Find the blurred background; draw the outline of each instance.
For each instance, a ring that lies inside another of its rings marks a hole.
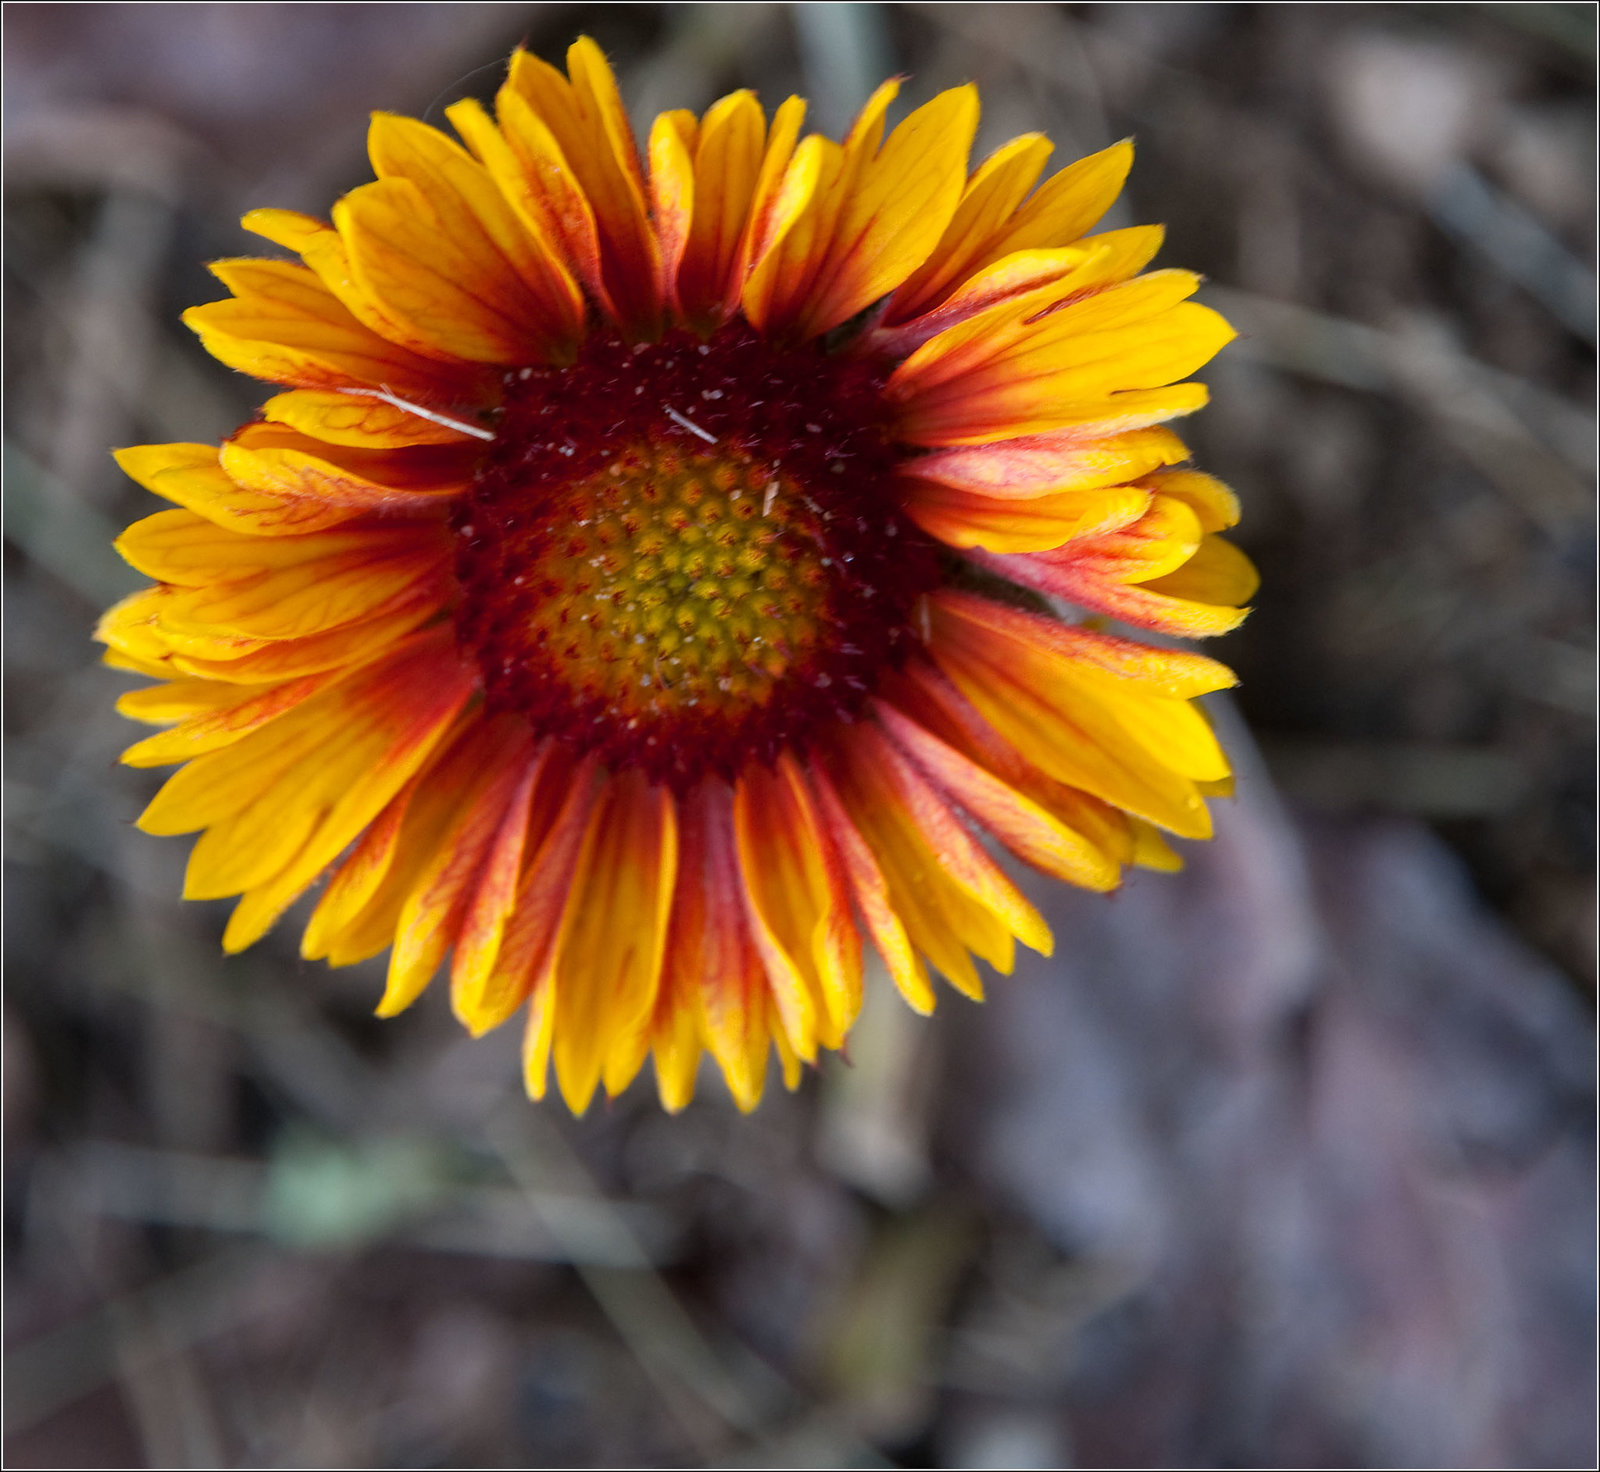
[[[844,1465],[849,1466],[1594,1465],[1594,7],[1586,5],[6,5],[5,12],[6,585],[5,1459],[8,1466]],[[177,314],[220,293],[202,262],[260,249],[234,222],[259,204],[318,212],[369,175],[361,147],[369,109],[441,118],[458,96],[490,97],[517,41],[555,60],[581,31],[606,47],[636,120],[751,85],[770,108],[796,90],[834,134],[882,75],[909,74],[897,115],[949,84],[980,83],[983,152],[1022,130],[1048,131],[1060,164],[1132,133],[1139,161],[1113,224],[1166,220],[1165,263],[1196,267],[1242,336],[1208,371],[1214,406],[1186,426],[1201,463],[1237,487],[1264,582],[1255,616],[1215,650],[1242,672],[1242,691],[1214,707],[1242,779],[1183,876],[1138,875],[1111,900],[1032,885],[1059,938],[1054,961],[1027,957],[979,1009],[947,991],[931,1023],[875,994],[850,1051],[743,1119],[711,1076],[681,1117],[661,1115],[649,1080],[580,1121],[521,1100],[512,1030],[469,1044],[435,993],[395,1023],[371,1020],[382,963],[337,973],[295,959],[296,924],[232,961],[217,946],[227,906],[177,901],[187,842],[142,837],[130,824],[160,777],[114,764],[136,732],[111,711],[128,678],[101,668],[87,635],[100,608],[140,582],[109,547],[119,528],[158,507],[112,467],[109,446],[225,435],[269,393],[207,359]]]

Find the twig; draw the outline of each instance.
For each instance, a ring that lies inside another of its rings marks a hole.
[[[714,444],[718,443],[717,437],[711,434],[695,423],[685,415],[668,406],[663,406],[667,416],[682,427],[709,443]]]
[[[493,442],[496,437],[494,433],[403,399],[393,393],[384,386],[376,388],[362,388],[342,386],[336,391],[352,396],[375,398],[430,422],[488,442]]]

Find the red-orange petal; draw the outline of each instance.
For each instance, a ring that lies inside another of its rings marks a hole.
[[[553,971],[554,949],[575,866],[593,806],[597,765],[591,756],[562,771],[564,790],[541,781],[535,806],[554,810],[546,824],[542,812],[536,821],[537,843],[525,866],[512,913],[491,969],[476,986],[453,989],[452,1005],[461,1022],[477,1036],[507,1019],[535,990],[543,986],[543,1001],[549,1002],[549,974]],[[532,1031],[538,1033],[544,1020],[542,1012]]]
[[[472,784],[456,794],[457,817],[405,901],[400,914],[383,997],[376,1008],[379,1016],[392,1016],[409,1006],[426,987],[458,936],[495,845],[518,800],[524,815],[506,835],[520,840],[531,783],[532,743],[523,723],[505,717],[493,725],[493,741]]]
[[[477,1005],[497,960],[518,899],[532,817],[533,795],[552,753],[548,742],[526,763],[522,776],[506,800],[499,823],[485,853],[454,942],[450,979],[451,1008],[459,1020],[473,1030]]]
[[[373,451],[437,445],[466,445],[474,438],[465,431],[382,399],[359,393],[341,393],[301,389],[276,395],[261,406],[264,419],[282,424],[324,444]]]
[[[648,219],[644,181],[631,131],[613,76],[599,48],[585,36],[568,48],[568,76],[520,48],[514,55],[506,85],[553,138],[582,191],[596,226],[601,271],[612,310],[623,329],[641,337],[652,336],[660,324],[660,253]]]
[[[895,905],[881,866],[850,816],[824,769],[815,766],[808,774],[821,813],[838,852],[860,916],[898,990],[912,1008],[925,1015],[933,1011],[936,1000],[922,960],[915,949]]]
[[[480,448],[474,443],[382,450],[350,448],[325,444],[284,425],[262,422],[245,426],[221,445],[220,466],[238,484],[251,492],[363,511],[442,516],[453,498],[469,488]]]
[[[769,1046],[766,974],[738,898],[740,882],[730,791],[713,777],[685,797],[680,806],[680,867],[660,995],[652,1028],[658,1083],[666,1107],[677,1108],[687,1101],[702,1044],[711,1050],[740,1109],[748,1111],[760,1100]]]
[[[1212,310],[1184,300],[1200,283],[1190,272],[1160,271],[1090,293],[1038,318],[1032,295],[982,313],[943,332],[912,354],[893,374],[886,393],[901,406],[900,433],[912,442],[936,446],[970,444],[1073,427],[1087,415],[1108,413],[1118,395],[1165,389],[1204,364],[1235,335],[1232,328]]]
[[[949,448],[914,457],[904,465],[905,474],[982,496],[1009,499],[1130,484],[1158,467],[1186,459],[1189,453],[1180,439],[1166,428],[1147,428],[1107,437],[1062,432],[1008,439],[983,445]]]
[[[1019,553],[1058,548],[1072,540],[1110,532],[1137,521],[1149,505],[1149,492],[1134,485],[1087,491],[1071,491],[1025,499],[996,499],[929,482],[910,480],[902,482],[902,503],[908,515],[925,531],[949,545],[963,549],[981,548],[996,553]]]

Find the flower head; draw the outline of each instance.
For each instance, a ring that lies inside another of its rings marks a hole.
[[[967,996],[982,996],[974,956],[1009,972],[1015,941],[1048,953],[1050,931],[973,832],[1069,883],[1109,891],[1126,865],[1177,866],[1161,832],[1204,838],[1229,766],[1192,698],[1234,682],[1214,660],[1103,631],[1104,618],[1184,637],[1226,632],[1255,586],[1248,562],[1216,534],[1237,519],[1232,493],[1194,470],[1168,422],[1205,402],[1191,375],[1233,335],[1182,270],[1140,273],[1162,242],[1158,227],[1087,234],[1119,193],[1132,152],[1120,143],[1039,183],[1051,145],[1029,134],[966,170],[979,107],[971,86],[942,93],[884,136],[896,82],[878,89],[842,144],[800,133],[805,104],[790,98],[769,122],[750,92],[656,119],[641,160],[604,56],[586,39],[569,51],[567,74],[519,51],[491,114],[472,101],[448,109],[461,145],[421,122],[377,114],[368,140],[376,179],[336,203],[330,223],[277,209],[251,212],[244,226],[300,257],[215,262],[231,297],[185,314],[216,358],[284,389],[223,445],[169,444],[120,451],[129,475],[176,506],[132,526],[117,545],[156,584],[109,610],[98,629],[112,665],[162,679],[121,699],[124,714],[167,727],[124,754],[136,766],[182,763],[138,821],[151,834],[197,832],[185,895],[239,896],[223,944],[245,948],[325,875],[301,948],[340,966],[392,949],[382,1015],[409,1006],[448,957],[452,1009],[477,1034],[525,1011],[525,1083],[540,1098],[551,1066],[571,1108],[626,1087],[652,1052],[663,1103],[681,1107],[709,1049],[742,1108],[756,1104],[773,1047],[792,1087],[800,1062],[841,1044],[859,1008],[865,936],[912,1007],[933,1008],[930,967]],[[1092,616],[1063,622],[1045,598],[1063,598]]]

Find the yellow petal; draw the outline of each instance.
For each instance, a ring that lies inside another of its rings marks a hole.
[[[448,571],[447,548],[397,544],[378,557],[371,548],[270,569],[213,586],[176,590],[162,606],[163,631],[173,647],[205,658],[218,635],[268,640],[297,639],[385,615],[438,595],[437,582]]]
[[[109,647],[102,653],[101,662],[104,666],[121,671],[142,674],[162,679],[170,679],[184,672],[175,667],[169,655],[154,657],[144,657]],[[102,637],[98,632],[93,637]]]
[[[677,975],[669,971],[664,978],[656,1014],[649,1031],[650,1051],[654,1060],[659,1100],[666,1113],[678,1113],[692,1101],[698,1065],[703,1049],[690,996],[684,991]]]
[[[548,254],[567,263],[581,284],[613,319],[616,314],[604,281],[598,229],[591,206],[550,129],[508,79],[496,97],[497,126],[477,100],[465,99],[446,109],[446,115],[482,163],[528,235]]]
[[[810,793],[792,757],[784,755],[773,774],[754,764],[740,777],[735,796],[734,820],[747,917],[772,987],[773,998],[793,1051],[810,1062],[818,1043],[837,1048],[860,1006],[860,942],[850,918],[844,879]]]
[[[556,978],[553,966],[546,964],[537,972],[530,997],[521,1053],[524,1087],[529,1098],[535,1102],[542,1101],[547,1091],[548,1069],[552,1051],[556,1010]]]
[[[553,359],[567,349],[572,335],[548,319],[486,239],[465,229],[453,234],[451,223],[418,184],[398,176],[365,185],[344,196],[334,207],[334,221],[347,248],[355,280],[421,337],[443,353],[475,363],[506,365]]]
[[[1240,513],[1238,498],[1228,487],[1215,477],[1191,470],[1159,471],[1146,479],[1152,490],[1182,501],[1194,511],[1205,531],[1216,532],[1238,524]]]
[[[674,301],[680,313],[692,324],[708,327],[718,325],[732,312],[739,295],[739,253],[757,187],[765,152],[766,122],[754,93],[742,90],[719,100],[706,112],[696,140],[694,160],[695,203],[685,250],[675,276]]]
[[[388,341],[422,357],[448,363],[455,361],[454,355],[441,349],[402,317],[396,314],[354,274],[346,242],[332,225],[298,212],[257,208],[241,218],[243,227],[298,253],[309,268],[357,321]]]
[[[1250,559],[1234,545],[1221,537],[1207,535],[1193,556],[1174,572],[1143,583],[1145,590],[1188,601],[1232,607],[1243,606],[1259,588],[1259,575]]]
[[[1053,940],[1045,922],[955,816],[936,790],[876,725],[864,723],[852,729],[848,740],[862,761],[869,762],[883,787],[883,799],[918,833],[937,859],[943,875],[1019,940],[1042,955],[1052,954]],[[980,786],[978,777],[966,784],[974,793]]]
[[[1079,239],[1103,216],[1120,193],[1133,161],[1133,141],[1125,139],[1062,169],[1037,190],[990,241],[985,260],[974,261],[974,268],[1018,250],[1065,245]]]
[[[899,81],[892,79],[880,85],[864,105],[842,146],[817,136],[809,137],[795,150],[763,225],[762,239],[751,259],[751,273],[743,294],[746,316],[771,337],[782,340],[806,336],[799,321],[814,299],[842,211],[860,187],[882,137],[885,111],[898,91]]]
[[[1018,583],[1128,622],[1185,637],[1206,637],[1226,632],[1241,622],[1246,613],[1237,606],[1255,591],[1257,574],[1247,558],[1219,538],[1205,534],[1189,501],[1158,493],[1140,520],[1108,532],[1083,537],[1054,549],[999,556],[979,548],[970,552],[973,559]]]
[[[991,154],[969,179],[955,213],[929,258],[897,289],[887,315],[892,323],[910,320],[938,303],[954,284],[969,279],[991,238],[1031,190],[1054,146],[1043,135],[1035,133],[1015,138]]]
[[[93,635],[96,640],[106,643],[112,651],[138,663],[151,665],[155,672],[170,673],[171,647],[157,624],[160,611],[172,595],[171,589],[149,588],[129,595],[107,610],[97,622]]]
[[[178,669],[205,680],[247,684],[291,679],[333,668],[358,666],[378,657],[436,613],[445,600],[448,591],[442,581],[420,590],[418,596],[373,618],[356,621],[319,634],[283,640],[239,640],[220,657],[206,657],[190,653],[174,653],[171,660]]]
[[[356,508],[311,503],[303,499],[289,499],[242,488],[221,468],[217,446],[194,444],[162,444],[130,447],[113,452],[119,467],[142,487],[231,531],[262,536],[285,536],[321,530],[348,520],[359,513]]]
[[[1065,825],[1040,806],[983,769],[891,707],[879,701],[875,712],[895,741],[929,779],[1019,857],[1047,873],[1082,887],[1103,892],[1116,888],[1120,878],[1120,867],[1112,857],[1088,838]]]
[[[307,959],[327,958],[348,939],[355,922],[389,876],[400,850],[401,835],[422,781],[438,767],[437,754],[393,796],[351,851],[336,867],[303,932],[300,954]],[[387,919],[370,951],[363,948],[359,959],[365,959],[390,945],[398,915],[397,906]],[[440,750],[450,748],[448,736],[439,743]]]
[[[1023,359],[1052,359],[1051,349],[1066,344],[1074,360],[1085,356],[1082,338],[1147,330],[1149,323],[1188,299],[1199,288],[1200,278],[1190,271],[1159,271],[1062,305],[1060,284],[1055,280],[1013,300],[1000,303],[939,333],[902,363],[890,380],[889,397],[907,402],[960,386],[972,375]]]
[[[563,918],[555,968],[554,1060],[563,1097],[575,1113],[584,1112],[613,1052],[636,1038],[645,1038],[658,987],[677,866],[677,831],[673,798],[665,789],[651,787],[636,769],[610,779],[591,820]],[[607,1077],[607,1090],[616,1093],[621,1082]]]
[[[277,718],[330,685],[343,671],[329,671],[263,689],[215,682],[185,681],[185,686],[205,684],[210,690],[210,704],[192,711],[172,729],[138,742],[124,752],[119,760],[132,767],[171,765],[228,745]],[[130,714],[129,697],[124,697],[118,708],[123,714]]]
[[[322,733],[315,783],[301,796],[304,804],[320,803],[325,811],[311,837],[288,865],[270,879],[247,890],[231,916],[222,942],[230,954],[252,944],[356,839],[412,777],[447,732],[473,691],[476,675],[459,662],[451,639],[423,636],[406,653],[380,668],[366,700],[351,702],[351,717]],[[352,690],[367,679],[364,672],[334,688],[329,696]],[[242,743],[215,755],[227,756]],[[295,719],[293,713],[274,726]]]
[[[732,288],[737,299],[755,262],[765,254],[774,236],[775,215],[806,110],[805,100],[792,95],[777,109],[768,132],[733,273]]]
[[[964,995],[981,1001],[984,987],[969,953],[976,952],[1003,974],[1012,970],[1014,955],[1012,936],[1005,926],[945,872],[940,854],[931,848],[902,801],[897,800],[873,750],[854,739],[855,732],[840,744],[840,760],[830,772],[852,825],[867,844],[887,886],[891,905],[916,950]]]
[[[1139,819],[1132,819],[1135,842],[1133,861],[1138,867],[1164,872],[1180,872],[1184,867],[1184,860],[1169,844],[1159,830]]]
[[[308,922],[300,951],[308,960],[326,956],[334,966],[352,964],[388,948],[394,940],[403,907],[437,857],[446,834],[460,816],[462,795],[472,789],[504,739],[503,723],[483,719],[481,708],[463,714],[404,788],[399,791],[335,873]]]
[[[691,141],[686,136],[681,116],[667,112],[656,119],[649,138],[650,192],[660,252],[662,296],[670,303],[676,303],[676,279],[690,239],[691,225],[696,203],[696,183]]]
[[[1210,817],[1190,775],[1179,768],[1205,763],[1184,760],[1184,752],[1150,751],[1143,741],[1129,741],[1130,727],[1141,726],[1144,715],[1184,704],[1133,680],[1095,679],[1090,668],[1052,652],[1047,643],[1016,628],[1000,630],[992,620],[974,621],[972,605],[985,601],[945,592],[931,600],[934,638],[930,648],[938,664],[1008,743],[1049,776],[1184,836],[1210,837]]]
[[[216,899],[236,895],[269,881],[301,854],[324,816],[322,807],[308,803],[276,804],[260,801],[208,828],[195,843],[186,867],[182,896],[186,899]]]
[[[133,524],[116,541],[117,550],[140,572],[164,582],[190,588],[206,588],[214,584],[241,581],[269,570],[293,568],[309,562],[359,557],[375,561],[418,552],[427,553],[442,550],[444,544],[431,527],[406,525],[382,528],[364,525],[358,529],[332,530],[292,536],[264,537],[236,533],[186,509],[158,512]]]
[[[946,676],[925,660],[908,661],[904,679],[885,680],[885,697],[924,728],[1017,791],[1027,796],[1063,824],[1087,838],[1118,864],[1130,863],[1133,851],[1128,819],[1125,813],[1081,790],[1062,784],[1028,761],[995,730]]]
[[[836,144],[812,134],[793,151],[769,206],[764,206],[759,217],[760,235],[753,243],[741,300],[746,317],[759,331],[776,333],[787,324],[788,316],[813,272],[818,245],[818,232],[813,207],[818,196],[826,192],[843,167],[843,153]]]
[[[404,178],[418,187],[440,214],[453,245],[472,258],[486,287],[492,281],[496,303],[524,326],[537,327],[550,354],[560,357],[575,347],[581,333],[584,311],[582,297],[569,271],[543,239],[527,232],[485,168],[442,133],[416,120],[380,112],[373,115],[367,145],[378,179]]]
[[[443,673],[443,688],[454,692],[459,677],[450,634],[446,631],[416,636],[389,657],[325,691],[231,745],[192,760],[168,780],[137,821],[142,832],[170,835],[194,831],[233,815],[279,786],[280,777],[345,730],[364,731],[381,716],[415,707],[427,713],[434,709],[435,693],[422,683]],[[320,784],[326,762],[310,761],[305,768]],[[290,782],[285,790],[294,793],[297,784]]]
[[[969,85],[944,92],[906,118],[866,166],[859,183],[845,199],[808,300],[797,322],[800,337],[815,336],[846,320],[905,280],[932,252],[956,210],[964,186],[966,163],[979,116],[976,89]]]
[[[1056,297],[1071,294],[1074,273],[1085,264],[1089,253],[1081,246],[1017,252],[969,277],[936,308],[905,323],[875,325],[864,336],[864,346],[891,359],[903,359],[951,327],[998,307],[1024,302],[1028,303],[1030,317]]]
[[[473,402],[487,396],[493,386],[468,365],[454,367],[425,359],[385,339],[359,322],[307,267],[277,261],[231,261],[214,263],[210,269],[236,294],[233,299],[188,309],[182,319],[199,335],[208,352],[232,368],[288,386],[327,390],[350,386],[378,387],[427,404]]]
[[[149,724],[166,725],[224,709],[252,699],[271,687],[226,685],[202,678],[179,678],[160,684],[126,692],[118,698],[115,709],[124,717]],[[166,676],[170,671],[158,666],[145,672]]]

